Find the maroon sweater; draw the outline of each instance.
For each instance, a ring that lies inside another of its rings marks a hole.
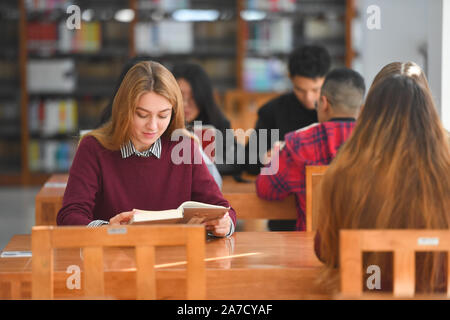
[[[95,220],[108,220],[117,214],[134,209],[153,210],[164,210],[177,208],[182,202],[192,200],[216,205],[229,206],[203,161],[199,150],[191,139],[185,139],[184,148],[178,145],[175,153],[183,156],[183,150],[189,151],[190,164],[174,164],[171,158],[172,149],[179,143],[161,136],[162,147],[160,160],[153,155],[147,158],[133,155],[126,159],[122,158],[120,151],[112,151],[105,149],[93,136],[88,136],[81,141],[71,167],[68,181],[63,200],[63,205],[58,213],[57,220],[57,225],[86,225]],[[236,220],[236,212],[231,207],[229,214],[235,226]],[[201,159],[202,164],[194,164],[194,159]]]

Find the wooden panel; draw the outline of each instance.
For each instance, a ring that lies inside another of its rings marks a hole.
[[[355,53],[353,49],[352,32],[352,26],[353,20],[356,15],[355,4],[355,0],[346,0],[346,4],[345,25],[345,41],[346,47],[345,60],[345,64],[347,68],[352,68],[353,59],[355,58]]]
[[[53,251],[51,247],[51,230],[47,229],[32,229],[32,251],[33,255],[32,264],[32,295],[33,299],[53,299]]]
[[[445,230],[414,230],[365,230],[362,234],[362,250],[367,251],[390,251],[404,249],[418,251],[447,251],[450,246],[450,232]],[[350,232],[357,232],[356,229]]]
[[[152,300],[156,299],[156,279],[154,266],[155,264],[155,248],[151,246],[142,246],[140,245],[136,247],[137,286],[137,291],[136,295],[139,300],[145,299]]]
[[[281,201],[269,201],[261,199],[255,194],[237,194],[227,194],[227,199],[232,207],[235,209],[238,219],[269,219],[292,220],[297,218],[295,199],[294,194]]]
[[[50,177],[45,183],[41,189],[36,196],[35,201],[35,225],[56,225],[56,220],[57,214],[61,207],[66,186],[68,178],[68,174],[55,174]]]
[[[103,248],[99,246],[97,247],[87,247],[83,248],[84,270],[85,279],[84,283],[85,289],[84,288],[86,297],[91,298],[99,298],[104,297],[104,283],[103,260]],[[80,235],[81,237],[84,235]]]
[[[359,233],[350,232],[346,230],[340,230],[340,256],[341,290],[342,294],[353,295],[359,296],[362,292],[362,253],[360,249],[360,237]]]
[[[107,226],[100,228],[72,227],[48,227],[52,228],[53,248],[62,248],[85,247],[94,244],[101,246],[134,246],[144,243],[155,246],[166,245],[170,246],[183,245],[185,241],[186,229],[191,228],[193,225],[152,225],[151,232],[142,232],[150,226],[127,226]],[[177,232],[173,233],[174,227],[177,227]],[[35,228],[47,228],[45,227],[32,227]],[[197,226],[200,228],[204,228],[204,226]]]
[[[256,176],[244,173],[241,177],[250,182],[237,182],[233,176],[222,176],[222,181],[223,179],[222,192],[226,200],[229,193],[256,193],[256,187],[255,183],[256,179]]]
[[[206,277],[204,260],[205,258],[205,233],[200,229],[195,230],[189,230],[189,237],[186,249],[187,251],[187,299],[193,300],[204,299],[206,298]]]
[[[306,189],[306,231],[314,231],[316,230],[318,211],[317,213],[319,195],[318,197],[320,182],[322,177],[327,170],[328,166],[306,166],[306,179],[305,183]]]
[[[394,268],[393,287],[394,295],[397,296],[411,297],[414,296],[415,290],[415,252],[411,250],[395,250],[394,253]]]
[[[447,252],[447,290],[446,294],[449,298],[450,296],[450,252]]]

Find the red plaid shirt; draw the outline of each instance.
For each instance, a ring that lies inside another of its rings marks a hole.
[[[328,165],[336,155],[339,148],[349,137],[355,125],[354,119],[346,118],[336,118],[326,122],[321,123],[317,123],[285,135],[285,145],[280,148],[279,155],[279,160],[278,171],[270,175],[258,175],[256,182],[256,190],[259,197],[268,200],[281,200],[293,193],[296,195],[296,200],[298,219],[297,217],[296,229],[300,231],[306,230],[305,206],[305,195],[306,191],[305,180],[305,165]],[[266,168],[270,167],[269,163]]]

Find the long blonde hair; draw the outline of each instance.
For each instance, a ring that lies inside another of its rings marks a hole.
[[[149,92],[154,92],[166,98],[172,104],[172,112],[170,124],[163,135],[169,137],[174,130],[184,128],[184,118],[183,101],[180,89],[176,80],[169,70],[159,63],[152,61],[142,61],[133,66],[126,74],[113,100],[111,119],[99,128],[88,133],[86,136],[90,135],[95,137],[106,149],[113,150],[119,150],[121,146],[130,140],[132,120],[137,107],[137,103],[142,95]]]
[[[426,79],[422,71],[405,73],[412,64],[387,65],[375,79],[370,89],[364,106],[351,137],[342,148],[322,179],[321,188],[318,231],[321,237],[321,258],[326,262],[321,279],[322,283],[336,290],[339,278],[336,268],[339,264],[339,229],[448,229],[450,225],[450,148],[445,131],[438,116]],[[418,273],[418,286],[426,291],[434,290],[443,284],[437,281],[441,276],[438,255],[427,254],[426,258],[421,260],[424,273]],[[371,255],[378,265],[390,265],[386,259]],[[426,272],[432,275],[427,278]]]

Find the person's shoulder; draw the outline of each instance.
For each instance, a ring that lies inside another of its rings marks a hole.
[[[354,121],[326,121],[321,124],[322,129],[328,131],[344,130],[353,129],[355,126],[356,122]]]
[[[311,135],[318,130],[319,130],[322,124],[320,123],[314,123],[307,126],[294,131],[290,132],[285,135],[285,140],[290,142],[293,141],[298,140]]]
[[[260,107],[258,111],[259,114],[269,114],[275,112],[279,112],[280,109],[279,109],[281,105],[286,105],[286,102],[290,100],[291,98],[291,93],[284,93],[270,100]]]
[[[78,149],[100,150],[103,150],[104,148],[101,144],[93,135],[82,136],[78,147]]]

